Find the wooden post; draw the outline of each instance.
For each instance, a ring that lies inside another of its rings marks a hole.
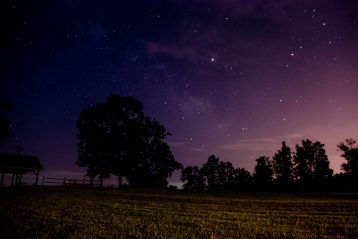
[[[94,180],[92,175],[91,177],[90,175],[90,187],[93,187],[93,180]]]
[[[66,181],[64,180],[66,180],[64,176],[63,183],[64,187],[66,185]]]
[[[13,186],[15,174],[12,174],[11,186]]]
[[[85,182],[85,178],[83,176],[83,183],[82,183],[84,186]]]
[[[36,177],[35,186],[39,185],[38,184],[39,171],[40,172],[39,170],[35,172]]]
[[[118,187],[119,189],[122,185],[122,177],[120,174],[118,177]]]
[[[22,175],[24,174],[20,174],[19,177],[19,184],[21,184],[22,180]]]
[[[4,177],[4,173],[2,173],[1,182],[0,183],[0,187],[4,186],[3,185]]]
[[[103,186],[103,177],[102,176],[98,177],[100,178],[100,185],[99,185],[101,189]]]

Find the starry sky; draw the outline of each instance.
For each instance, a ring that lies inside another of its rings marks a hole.
[[[215,154],[223,160],[252,171],[257,157],[263,155],[272,156],[284,140],[292,147],[303,139],[318,140],[325,144],[332,168],[338,173],[343,160],[339,156],[336,145],[346,138],[358,138],[358,2],[353,0],[309,0],[281,1],[254,0],[122,1],[65,1],[25,1],[3,0],[0,4],[1,33],[0,42],[0,94],[11,101],[14,109],[8,115],[12,122],[10,136],[0,150],[4,152],[16,152],[15,148],[20,145],[24,148],[23,153],[37,155],[46,169],[45,175],[83,175],[84,170],[76,167],[76,121],[81,110],[98,102],[102,102],[112,93],[135,97],[142,101],[145,113],[159,120],[172,134],[167,140],[177,160],[186,165],[202,165],[210,154]]]

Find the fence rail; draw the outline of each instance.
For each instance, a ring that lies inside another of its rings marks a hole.
[[[89,179],[84,178],[80,179],[72,178],[59,178],[47,177],[43,176],[41,185],[44,186],[68,186],[83,185],[90,186],[91,184],[91,180]],[[92,180],[93,183],[92,186],[100,186],[100,180]]]

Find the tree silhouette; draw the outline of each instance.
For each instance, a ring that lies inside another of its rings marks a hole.
[[[185,182],[184,186],[182,187],[186,190],[203,190],[205,187],[202,175],[201,175],[199,167],[195,166],[188,166],[183,169],[181,173],[181,181]]]
[[[151,187],[163,186],[167,184],[166,178],[170,176],[175,169],[179,169],[181,166],[174,158],[168,145],[163,140],[170,134],[159,122],[144,115],[142,103],[132,97],[123,97],[119,95],[111,94],[105,103],[98,103],[96,106],[87,108],[81,112],[77,125],[79,132],[76,137],[79,139],[78,148],[78,157],[77,164],[82,167],[87,167],[87,174],[92,178],[98,175],[101,180],[108,177],[112,174],[118,176],[118,182],[120,186],[122,181],[122,176],[126,177],[130,184],[134,186],[153,186]]]
[[[354,139],[350,138],[351,139],[346,139],[345,142],[342,142],[337,145],[340,151],[342,151],[342,155],[341,156],[347,161],[341,165],[341,167],[344,172],[344,174],[338,176],[340,182],[349,190],[351,190],[358,191],[358,183],[357,185],[358,179],[358,147],[357,143]]]
[[[256,165],[254,171],[254,175],[253,177],[255,185],[259,190],[269,190],[271,186],[273,177],[273,172],[272,165],[268,157],[262,156],[256,159]]]
[[[79,131],[77,138],[79,139],[78,148],[78,155],[77,164],[82,167],[87,167],[87,174],[91,179],[91,185],[94,177],[99,176],[102,184],[103,178],[108,178],[110,175],[110,157],[114,155],[111,154],[111,138],[110,134],[112,130],[108,125],[105,115],[105,104],[98,104],[94,107],[91,107],[83,110],[80,114],[79,120],[77,122],[77,127]]]
[[[142,121],[137,122],[130,132],[132,136],[130,138],[130,148],[128,153],[129,163],[129,170],[127,176],[129,183],[134,186],[162,187],[167,186],[167,178],[171,176],[173,171],[182,168],[181,164],[175,160],[173,155],[168,145],[163,140],[169,133],[159,122],[146,116]]]
[[[210,155],[206,163],[200,168],[196,166],[192,167],[192,166],[187,167],[182,170],[182,175],[181,179],[184,183],[183,188],[189,190],[205,190],[203,189],[220,191],[224,190],[228,191],[235,190],[248,190],[252,183],[252,179],[251,175],[248,171],[243,168],[237,168],[236,170],[231,162],[224,162],[214,155]]]
[[[235,184],[236,171],[231,162],[221,162],[223,161],[219,162],[218,173],[218,189],[223,190],[232,190]]]
[[[245,191],[249,190],[250,188],[251,186],[252,188],[253,179],[249,171],[248,171],[244,168],[236,168],[235,171],[234,188],[238,190]]]
[[[220,189],[220,183],[219,172],[220,168],[219,161],[220,159],[214,155],[210,155],[206,163],[204,164],[200,170],[200,171],[203,176],[204,182],[206,185],[208,190],[216,190]]]
[[[6,113],[10,112],[12,107],[10,102],[0,97],[0,145],[4,144],[6,136],[7,138],[9,134],[9,132],[10,122],[6,116]]]
[[[297,183],[300,185],[303,190],[308,188],[317,190],[322,188],[328,181],[332,176],[333,170],[329,168],[329,162],[324,147],[324,145],[319,142],[313,142],[307,139],[308,140],[302,140],[302,146],[296,144],[296,152],[294,156],[294,162],[295,166],[294,171]]]
[[[275,175],[275,182],[277,186],[282,187],[282,189],[288,189],[288,186],[292,184],[293,180],[293,166],[292,159],[291,150],[286,144],[284,140],[282,143],[281,149],[277,151],[277,152],[273,157],[273,167]]]
[[[342,164],[341,166],[343,171],[348,174],[358,177],[358,147],[357,143],[354,139],[350,138],[352,139],[346,139],[344,144],[342,141],[338,146],[339,150],[343,152],[342,156],[347,162]]]

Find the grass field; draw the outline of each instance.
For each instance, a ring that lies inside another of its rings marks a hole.
[[[352,194],[322,194],[316,195],[239,193],[191,193],[151,190],[134,190],[108,191],[77,189],[18,189],[2,188],[0,192],[0,224],[1,238],[358,238],[358,195]]]

